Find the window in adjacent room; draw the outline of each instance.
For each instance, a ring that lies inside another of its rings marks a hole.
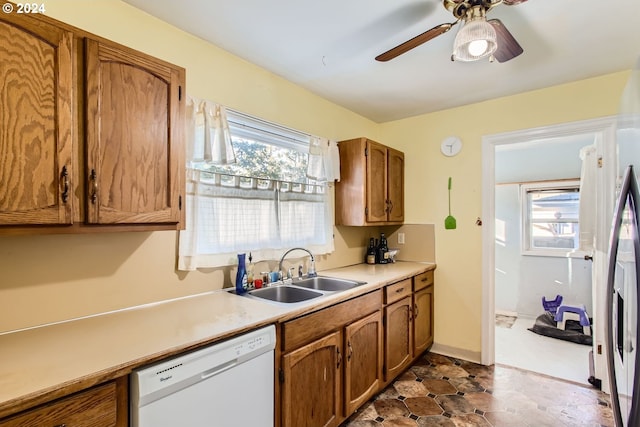
[[[579,247],[579,201],[580,197],[579,188],[579,181],[557,181],[552,182],[524,184],[521,186],[523,237],[523,254],[532,255],[559,256],[565,256]]]

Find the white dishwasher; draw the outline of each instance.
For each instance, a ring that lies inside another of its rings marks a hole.
[[[272,427],[274,423],[274,365],[275,327],[271,325],[189,353],[135,371],[130,375],[131,427],[173,427],[177,426],[194,427]]]

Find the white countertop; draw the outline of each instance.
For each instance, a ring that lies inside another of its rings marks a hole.
[[[35,403],[48,401],[47,395],[73,384],[91,383],[98,376],[107,379],[125,375],[135,368],[175,353],[193,348],[268,324],[286,320],[336,303],[434,268],[434,264],[399,262],[386,265],[369,265],[363,264],[323,271],[320,275],[363,281],[368,284],[304,302],[290,305],[276,304],[236,295],[223,290],[72,321],[6,334],[0,336],[0,413],[5,413],[17,401],[31,400]]]

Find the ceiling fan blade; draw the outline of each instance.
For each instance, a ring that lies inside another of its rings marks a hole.
[[[497,49],[492,56],[500,63],[508,61],[518,56],[523,53],[523,49],[499,19],[492,19],[487,21],[494,27],[497,37]]]
[[[432,28],[421,34],[389,50],[379,55],[375,58],[377,61],[386,62],[440,35],[450,30],[457,22],[451,23],[444,23]]]
[[[503,4],[511,6],[511,5],[515,5],[526,2],[528,0],[503,0],[502,2]]]

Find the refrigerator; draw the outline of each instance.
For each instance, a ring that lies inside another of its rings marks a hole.
[[[633,71],[622,96],[616,132],[616,140],[618,159],[618,172],[617,195],[611,230],[608,255],[607,288],[606,304],[607,308],[607,364],[613,413],[616,427],[640,427],[640,353],[637,348],[640,343],[640,330],[638,322],[640,263],[640,239],[639,235],[640,201],[638,178],[640,171],[640,61]]]

